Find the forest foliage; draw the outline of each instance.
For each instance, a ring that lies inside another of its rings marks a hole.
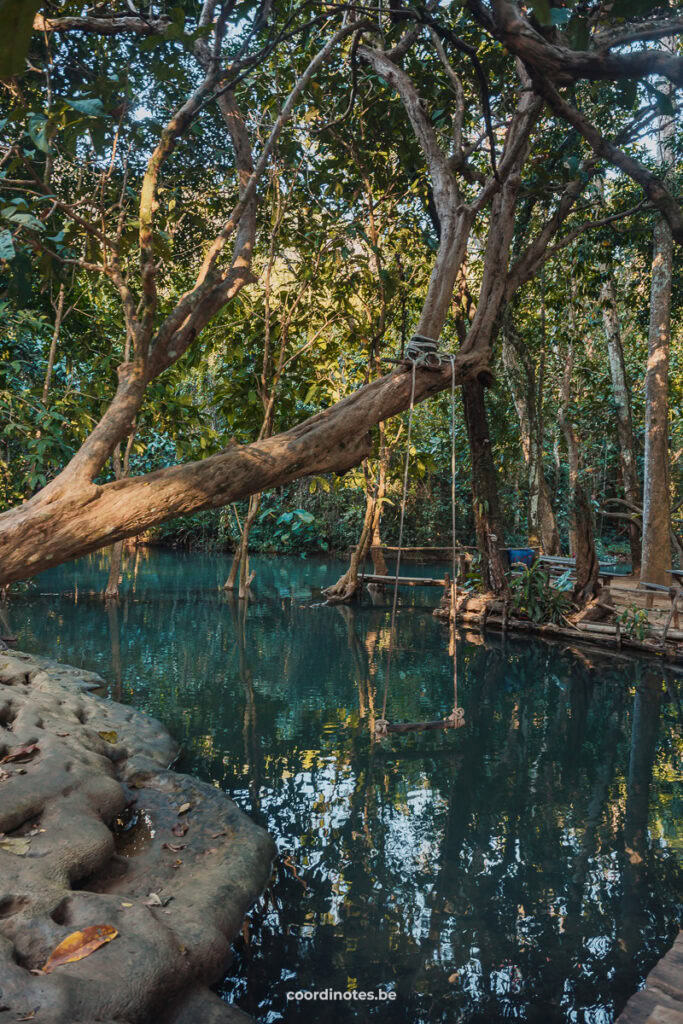
[[[374,63],[358,58],[363,47],[394,48],[415,19],[420,32],[400,59],[416,90],[432,132],[459,175],[462,201],[472,202],[499,163],[520,91],[519,60],[488,24],[481,4],[214,4],[208,25],[194,0],[174,6],[150,4],[129,33],[121,29],[131,7],[52,3],[41,13],[24,4],[16,28],[26,39],[26,57],[3,57],[0,237],[0,298],[4,328],[0,348],[0,512],[38,493],[68,465],[105,414],[117,389],[117,367],[129,360],[134,322],[163,322],[194,286],[198,269],[237,198],[238,158],[216,97],[237,97],[257,160],[308,64],[337,31],[340,41],[306,83],[272,147],[258,186],[254,249],[246,281],[205,323],[198,342],[148,381],[134,424],[96,474],[96,485],[115,479],[128,437],[130,477],[182,463],[200,461],[258,439],[272,395],[270,433],[288,430],[367,383],[404,351],[420,317],[442,232],[432,173],[400,97]],[[642,481],[653,224],[663,211],[635,178],[596,154],[588,138],[559,115],[557,101],[534,80],[545,99],[529,130],[528,151],[519,168],[508,263],[514,271],[554,217],[557,227],[540,260],[503,302],[493,338],[492,377],[485,399],[507,542],[523,542],[529,533],[530,479],[513,375],[521,370],[538,412],[542,470],[564,545],[568,543],[570,495],[565,438],[560,424],[563,402],[580,442],[580,473],[603,541],[625,552],[625,523],[606,517],[608,498],[623,498],[624,486],[605,332],[605,286],[613,286],[629,391],[639,475]],[[681,176],[681,131],[669,138],[669,166],[662,167],[656,132],[676,114],[668,64],[637,71],[577,72],[565,93],[584,117],[677,195]],[[358,539],[368,483],[359,467],[341,476],[325,473],[284,485],[263,500],[250,538],[257,548],[302,551],[344,548]],[[417,407],[413,429],[407,535],[414,544],[446,544],[450,522],[450,395],[446,392]],[[644,0],[576,4],[535,0],[525,15],[540,37],[581,55],[596,37],[674,17],[671,10]],[[495,215],[495,200],[476,211],[442,337],[442,348],[456,352],[477,318]],[[175,519],[153,529],[165,541],[232,544],[247,506],[238,504]],[[683,373],[680,341],[681,275],[673,274],[670,466],[674,509],[683,458]],[[186,126],[168,145],[148,209],[143,202],[151,158],[202,81],[201,54],[221,26],[223,73],[202,96]],[[471,544],[475,529],[467,427],[459,398],[455,419],[457,525],[460,539]],[[388,543],[396,534],[406,422],[399,416],[386,424],[388,477],[381,518]],[[631,60],[662,35],[644,33],[610,51]],[[503,322],[525,348],[517,366],[502,357]],[[569,347],[574,359],[570,402],[562,397]],[[153,256],[144,256],[145,218],[153,225]],[[370,464],[379,458],[380,438],[374,429]],[[680,61],[678,35],[670,36],[671,59]],[[568,84],[555,77],[554,96]]]

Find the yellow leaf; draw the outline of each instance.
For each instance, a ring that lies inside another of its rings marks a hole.
[[[30,838],[18,837],[16,838],[5,838],[0,840],[0,849],[18,856],[25,856],[28,852],[30,848]]]
[[[178,814],[181,815],[185,813],[191,809],[191,803],[187,802],[182,804],[178,810]]]
[[[98,734],[102,739],[111,744],[116,743],[118,739],[118,735],[116,731],[110,730],[112,731],[99,731]]]
[[[116,929],[108,925],[95,925],[73,933],[66,937],[54,950],[43,967],[43,973],[50,973],[57,967],[80,960],[88,956],[101,946],[117,937],[118,933]]]

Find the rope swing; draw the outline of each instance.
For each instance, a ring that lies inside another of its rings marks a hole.
[[[438,353],[438,341],[417,334],[412,337],[407,349],[405,359],[411,363],[411,386],[403,480],[403,489],[400,513],[399,531],[387,660],[381,717],[375,722],[375,732],[378,739],[384,737],[391,732],[409,732],[443,728],[457,728],[464,725],[464,709],[458,706],[457,683],[456,605],[457,599],[456,565],[455,468],[455,389],[454,356]],[[427,722],[390,724],[386,716],[394,641],[399,582],[410,462],[410,452],[416,381],[416,370],[418,366],[430,369],[439,369],[446,360],[451,363],[451,478],[452,578],[450,586],[451,608],[449,618],[449,654],[453,660],[453,677],[454,697],[453,710],[446,718]]]

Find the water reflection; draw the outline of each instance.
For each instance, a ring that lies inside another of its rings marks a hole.
[[[456,731],[416,734],[375,742],[374,725],[381,708],[389,628],[389,605],[381,593],[363,609],[310,607],[311,592],[337,578],[338,563],[256,558],[253,599],[243,603],[218,593],[228,559],[145,551],[125,562],[121,602],[113,608],[87,596],[106,582],[106,563],[98,558],[43,575],[40,587],[58,597],[32,596],[9,609],[21,646],[101,671],[115,695],[157,713],[185,745],[184,766],[225,789],[276,836],[281,853],[274,885],[255,913],[223,991],[260,1019],[293,1021],[492,1022],[512,1018],[534,1022],[609,1023],[677,932],[679,788],[680,712],[674,676],[655,663],[508,638],[505,643],[468,633],[459,643],[459,694],[467,725]],[[445,631],[421,605],[411,602],[399,612],[389,702],[392,720],[426,721],[452,710],[453,684]],[[323,1012],[287,999],[287,991],[347,987],[394,989],[399,998],[388,1005],[327,1003]],[[438,593],[414,590],[407,601],[424,602]]]

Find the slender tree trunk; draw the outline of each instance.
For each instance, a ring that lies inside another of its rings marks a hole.
[[[59,289],[53,333],[48,358],[48,363],[45,376],[42,395],[42,402],[45,406],[47,402],[55,359],[57,346],[60,333],[63,316],[65,292],[65,287],[62,282]]]
[[[542,425],[537,414],[536,387],[535,376],[526,349],[512,340],[513,327],[508,322],[503,333],[502,355],[519,421],[523,454],[526,465],[529,495],[528,514],[528,538],[530,547],[539,547],[544,554],[557,555],[561,552],[560,538],[549,489],[543,469]]]
[[[668,388],[671,315],[673,243],[671,229],[667,221],[658,215],[653,234],[653,255],[651,277],[649,334],[648,339],[648,362],[645,386],[646,400],[643,503],[643,532],[641,580],[668,586],[672,583],[668,571],[671,567],[668,419],[669,415]],[[660,118],[658,146],[660,162],[667,165],[673,158],[672,148],[674,124],[673,118]]]
[[[641,502],[633,432],[629,385],[627,381],[617,305],[616,289],[612,269],[608,267],[601,295],[603,321],[607,343],[613,398],[615,406],[622,478],[625,498],[632,504],[638,506]],[[631,522],[629,526],[629,536],[633,573],[639,572],[641,556],[640,531],[637,523]]]
[[[465,418],[472,460],[472,490],[477,543],[482,561],[482,575],[485,587],[495,594],[505,594],[508,589],[506,574],[507,565],[503,551],[504,539],[500,510],[495,466],[493,461],[483,383],[476,379],[464,384],[462,388]]]
[[[121,574],[124,540],[117,540],[112,546],[110,554],[110,568],[108,580],[105,592],[105,601],[118,600],[118,588]],[[112,456],[115,478],[118,482],[128,477],[129,469],[130,455],[135,434],[135,424],[127,440],[122,461],[120,451],[120,446],[117,446]]]
[[[388,570],[382,547],[380,524],[386,485],[386,463],[383,446],[380,455],[379,478],[373,516],[371,543],[371,551],[374,573],[378,575],[388,575]],[[384,432],[382,423],[382,433]]]
[[[571,396],[571,381],[573,370],[573,343],[569,344],[562,383],[560,407],[558,416],[566,441],[568,456],[570,500],[570,550],[576,561],[576,580],[572,597],[575,604],[582,607],[592,598],[599,593],[599,565],[595,546],[592,511],[591,506],[580,479],[580,465],[578,444],[569,409]]]

